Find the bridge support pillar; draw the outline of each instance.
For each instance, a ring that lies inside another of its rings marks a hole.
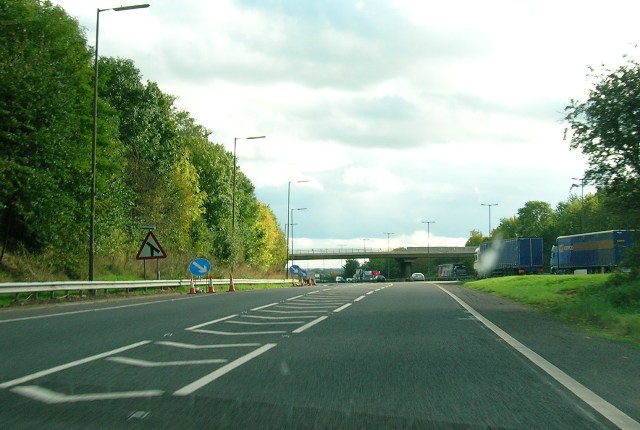
[[[414,259],[397,259],[396,261],[399,263],[404,279],[408,279],[410,276],[412,272],[412,263],[416,260]]]

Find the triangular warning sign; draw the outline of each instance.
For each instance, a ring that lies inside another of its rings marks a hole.
[[[159,243],[152,231],[149,231],[142,244],[137,254],[136,259],[140,260],[143,259],[155,259],[166,258],[167,254]]]

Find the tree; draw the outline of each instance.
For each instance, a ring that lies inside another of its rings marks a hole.
[[[470,231],[470,236],[466,243],[465,242],[465,246],[478,246],[482,243],[486,241],[486,240],[483,235],[479,230],[474,230]]]
[[[598,73],[591,72],[595,82],[586,101],[573,100],[565,109],[566,114],[565,118],[571,130],[570,148],[579,149],[588,157],[589,166],[585,174],[585,182],[594,183],[609,196],[610,210],[625,214],[635,227],[640,223],[640,64],[632,60],[614,70],[604,69]]]
[[[356,270],[360,267],[360,263],[357,260],[353,259],[347,259],[343,267],[343,273],[345,278],[350,278],[354,276],[356,272]]]
[[[50,262],[54,268],[63,270],[72,276],[77,276],[78,256],[86,245],[85,240],[88,228],[78,228],[78,220],[88,220],[89,182],[88,178],[91,135],[91,58],[84,36],[77,23],[58,6],[34,0],[15,0],[0,3],[0,74],[2,81],[0,89],[0,176],[2,183],[0,190],[0,230],[5,243],[23,246],[30,251],[43,252],[55,246],[57,257]]]
[[[547,234],[553,222],[554,212],[550,204],[542,201],[527,201],[523,207],[518,210],[517,219],[518,219],[519,229],[516,235],[523,237],[528,237],[543,236]]]

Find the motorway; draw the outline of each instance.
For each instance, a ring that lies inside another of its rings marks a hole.
[[[221,428],[308,428],[587,429],[640,428],[640,350],[594,337],[511,302],[449,283],[406,283],[349,284],[210,294],[165,296],[0,310],[0,429]]]

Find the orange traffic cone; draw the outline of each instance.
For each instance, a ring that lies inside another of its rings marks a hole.
[[[228,292],[235,292],[236,290],[234,286],[233,278],[231,274],[230,276],[230,283]]]
[[[209,276],[209,287],[208,292],[211,293],[215,293],[212,276]]]
[[[189,294],[196,294],[195,283],[194,279],[192,276],[190,279],[190,287]]]

